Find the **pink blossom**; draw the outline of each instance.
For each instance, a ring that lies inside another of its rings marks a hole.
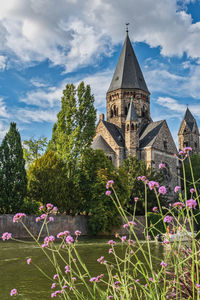
[[[3,241],[8,240],[12,238],[12,234],[7,232],[6,232],[2,234],[2,239]]]
[[[192,149],[191,147],[190,147],[186,147],[182,150],[186,153],[193,150]]]
[[[130,226],[128,224],[124,224],[123,227],[124,228],[128,228]]]
[[[138,176],[137,179],[139,182],[141,180],[141,176]]]
[[[166,267],[167,266],[167,262],[166,264],[163,260],[160,264],[162,267]]]
[[[128,242],[129,245],[135,246],[135,241],[129,239]]]
[[[64,232],[61,232],[57,234],[57,238],[61,238],[66,236]]]
[[[39,209],[41,212],[44,208],[44,206],[40,206]]]
[[[186,201],[186,206],[190,208],[194,208],[195,209],[197,205],[197,204],[196,200],[192,199],[190,199]]]
[[[46,206],[47,210],[51,210],[53,207],[54,206],[50,203],[47,203]]]
[[[175,202],[173,205],[173,207],[177,208],[175,207],[178,207],[181,211],[184,206],[185,206],[184,203],[180,202]]]
[[[114,183],[114,181],[113,180],[109,180],[106,185],[106,189],[108,189],[110,186],[111,188]]]
[[[58,208],[57,207],[53,207],[53,211],[54,213],[58,212]]]
[[[111,191],[109,190],[107,190],[105,194],[107,196],[111,195]]]
[[[57,296],[59,294],[61,294],[61,291],[57,290],[59,291],[56,291],[51,294],[51,298],[53,298]]]
[[[40,217],[42,219],[44,219],[48,216],[46,214],[42,214]]]
[[[98,261],[96,262],[102,263],[103,259],[104,261],[104,256],[102,256],[96,260]]]
[[[72,277],[72,280],[76,281],[78,279],[76,277]]]
[[[75,234],[76,236],[80,236],[81,235],[81,231],[77,230],[76,229]]]
[[[113,249],[111,247],[108,252],[109,254],[113,253]]]
[[[113,299],[113,296],[111,295],[109,295],[107,299]]]
[[[96,281],[96,277],[93,277],[88,281],[92,282]]]
[[[58,278],[58,274],[55,274],[53,277],[54,281],[55,280]]]
[[[200,284],[197,283],[196,286],[196,288],[200,288]]]
[[[139,282],[141,280],[137,279],[136,278],[136,282]]]
[[[194,187],[193,189],[192,187],[190,190],[190,193],[194,193],[195,191]]]
[[[174,191],[175,193],[179,191],[180,189],[181,191],[181,187],[180,186],[176,186],[174,189]]]
[[[137,225],[136,222],[132,221],[129,221],[128,224],[132,226],[136,226]]]
[[[50,235],[49,238],[49,242],[54,242],[55,241],[55,237],[52,235]]]
[[[54,289],[56,287],[56,283],[54,283],[51,285],[51,289]]]
[[[116,242],[113,240],[109,240],[108,243],[108,245],[114,245],[112,246],[116,245]]]
[[[170,244],[170,241],[167,239],[166,239],[162,242],[163,246],[165,244]]]
[[[70,234],[70,232],[68,231],[64,231],[64,233],[66,236]]]
[[[165,186],[160,186],[159,191],[160,194],[165,195],[167,192],[167,190]]]
[[[29,265],[31,263],[32,259],[30,258],[27,259],[27,264]]]
[[[65,267],[65,273],[69,273],[70,271],[69,266],[67,264]]]
[[[23,220],[21,219],[27,215],[24,213],[18,213],[14,215],[13,219],[13,223],[16,223]]]
[[[165,223],[169,223],[172,222],[173,218],[174,217],[168,215],[164,217],[164,221]]]
[[[142,176],[141,179],[143,181],[147,180],[146,179],[146,176]]]
[[[164,163],[160,163],[159,165],[159,169],[165,168],[165,164]]]
[[[49,218],[49,222],[53,222],[54,220],[54,219],[51,215]]]
[[[134,201],[136,202],[140,199],[138,197],[134,197]]]
[[[65,285],[61,288],[64,289],[68,288],[67,287],[67,285]]]
[[[153,207],[152,211],[154,212],[158,211],[158,207]]]
[[[66,241],[66,244],[67,242],[70,246],[74,241],[73,237],[69,235],[69,237],[68,235],[65,241]]]
[[[18,293],[17,289],[12,289],[10,293],[10,296],[13,296],[18,294]]]
[[[122,236],[121,239],[122,242],[125,242],[126,240],[126,236]]]
[[[36,217],[35,221],[38,222],[41,220],[40,217]]]
[[[154,181],[149,181],[148,185],[150,190],[152,190],[154,188],[159,188],[159,183]]]
[[[181,150],[181,152],[180,150],[178,154],[180,155],[184,155],[184,151]]]

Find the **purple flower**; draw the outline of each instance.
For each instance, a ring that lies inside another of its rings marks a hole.
[[[96,262],[102,263],[103,259],[104,261],[104,256],[102,256],[96,260],[98,261]]]
[[[18,294],[18,293],[17,289],[12,289],[10,293],[10,296],[13,296]]]
[[[113,240],[109,240],[108,243],[108,245],[114,245],[112,246],[116,245],[116,242]]]
[[[126,236],[122,236],[121,239],[122,242],[125,242],[126,240]]]
[[[128,224],[124,224],[123,227],[124,228],[128,228],[130,226]]]
[[[142,176],[141,179],[143,181],[147,180],[146,179],[146,176]]]
[[[92,282],[96,281],[96,277],[93,277],[88,281]]]
[[[38,222],[40,221],[40,217],[36,217],[35,221]]]
[[[138,197],[134,197],[134,201],[136,202],[140,199]]]
[[[7,232],[6,232],[2,234],[2,239],[3,241],[8,240],[12,238],[12,234]]]
[[[16,223],[22,220],[22,218],[26,216],[26,214],[24,213],[18,213],[14,215],[13,219],[13,223]]]
[[[141,176],[138,176],[137,179],[139,182],[141,180]]]
[[[30,258],[27,259],[27,264],[29,265],[31,263],[32,259]]]
[[[164,163],[160,163],[159,165],[159,169],[165,168],[165,164]]]
[[[137,225],[136,222],[132,221],[129,221],[128,224],[132,226],[136,226]]]
[[[172,216],[168,216],[168,215],[164,217],[164,222],[166,223],[170,223],[173,219],[173,217]]]
[[[54,206],[50,203],[46,204],[46,206],[47,210],[51,210],[53,207]]]
[[[65,267],[65,272],[66,274],[70,272],[69,266],[67,264]]]
[[[152,211],[155,212],[159,211],[158,210],[158,207],[153,207]]]
[[[58,278],[58,274],[55,274],[53,277],[54,281],[55,280]]]
[[[105,194],[107,196],[109,196],[111,193],[110,189],[109,191],[108,189]]]
[[[181,152],[180,150],[178,154],[180,155],[184,155],[184,151],[181,150]]]
[[[77,230],[76,229],[75,234],[76,236],[80,236],[81,235],[81,231]]]
[[[106,185],[106,189],[108,189],[110,186],[111,188],[114,183],[114,181],[113,180],[109,180]]]
[[[149,181],[148,185],[150,190],[152,190],[154,188],[159,188],[159,183],[154,181]]]
[[[165,195],[167,192],[167,190],[165,186],[160,186],[159,191],[160,194]]]
[[[174,189],[174,191],[175,193],[179,191],[180,189],[181,191],[181,187],[180,186],[176,186]]]
[[[196,288],[200,288],[200,284],[197,283],[196,286]]]
[[[192,149],[191,147],[190,147],[186,147],[182,150],[186,153],[193,150]]]
[[[66,242],[66,244],[67,242],[70,246],[74,241],[73,237],[69,235],[68,237],[67,235]]]
[[[44,219],[48,216],[46,214],[42,214],[40,217],[42,219]]]
[[[185,206],[184,203],[180,202],[175,202],[173,205],[173,207],[177,208],[178,207],[181,211],[184,206]]]
[[[49,218],[49,222],[53,222],[54,220],[54,219],[51,215]]]
[[[190,190],[190,193],[194,193],[195,191],[194,187],[193,189],[192,187]]]
[[[39,209],[41,212],[44,208],[44,206],[40,206]]]
[[[51,285],[51,289],[54,289],[56,287],[56,283],[54,283]]]
[[[196,200],[192,199],[190,199],[186,201],[186,206],[190,208],[194,208],[195,209],[197,205],[197,204]]]
[[[167,262],[166,264],[163,260],[160,265],[163,267],[166,267],[167,266]]]

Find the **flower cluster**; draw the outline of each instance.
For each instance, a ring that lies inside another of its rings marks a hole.
[[[155,181],[149,181],[148,185],[150,190],[153,190],[155,188],[159,188],[159,183]]]
[[[55,240],[55,237],[51,235],[51,236],[48,237],[48,236],[44,238],[44,243],[42,244],[42,248],[48,247],[51,242],[52,244]]]
[[[173,218],[174,217],[168,215],[164,217],[164,221],[165,223],[169,223],[172,222]]]
[[[13,223],[16,223],[22,221],[22,218],[26,216],[26,214],[24,213],[18,213],[14,215],[13,219]]]
[[[2,238],[3,241],[8,240],[12,238],[12,234],[7,232],[6,232],[4,233],[3,233],[1,238]]]
[[[192,209],[193,207],[195,209],[197,205],[197,204],[196,200],[192,199],[190,199],[186,201],[186,206]]]
[[[104,275],[105,274],[101,274],[96,277],[93,277],[88,281],[93,282],[99,282]]]
[[[159,169],[165,168],[165,164],[164,163],[160,163],[159,165]]]
[[[176,186],[174,189],[175,194],[176,193],[181,190],[181,187],[180,186]]]
[[[12,289],[10,293],[10,296],[14,296],[18,294],[18,293],[17,289]]]
[[[184,206],[185,206],[183,202],[176,202],[172,205],[174,206],[172,207],[179,208],[181,211]]]

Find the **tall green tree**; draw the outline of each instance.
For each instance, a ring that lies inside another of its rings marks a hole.
[[[23,157],[23,151],[22,147],[20,134],[16,127],[16,123],[11,123],[10,128],[8,132],[5,136],[0,147],[0,213],[14,213],[19,212],[21,208],[27,191],[27,179],[25,167],[25,161]]]
[[[72,84],[67,84],[65,89],[63,92],[63,96],[61,100],[61,109],[57,116],[57,121],[53,128],[52,138],[48,146],[48,150],[52,150],[57,152],[60,157],[64,160],[67,166],[68,172],[68,176],[74,175],[76,167],[78,161],[86,150],[91,145],[95,132],[96,111],[94,107],[94,97],[91,93],[90,85],[85,86],[82,81],[77,88]]]
[[[41,137],[37,139],[31,138],[28,140],[24,140],[23,143],[23,148],[24,158],[27,164],[28,165],[34,161],[36,159],[42,156],[47,146],[47,138],[45,137]]]

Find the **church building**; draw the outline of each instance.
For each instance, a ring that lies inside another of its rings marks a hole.
[[[103,113],[101,114],[96,129],[96,133],[92,145],[92,149],[102,149],[115,166],[119,167],[122,161],[130,155],[135,156],[139,159],[145,160],[147,167],[158,168],[160,163],[164,163],[166,167],[165,172],[169,193],[179,182],[177,177],[179,166],[178,158],[173,154],[177,154],[177,149],[167,124],[166,120],[162,120],[153,122],[150,112],[150,94],[140,67],[127,32],[125,40],[119,59],[118,63],[106,95],[107,113],[106,121]],[[195,120],[187,108],[187,110],[179,132],[179,146],[181,150],[183,146],[189,145],[191,141],[196,149],[199,149],[199,133]]]

